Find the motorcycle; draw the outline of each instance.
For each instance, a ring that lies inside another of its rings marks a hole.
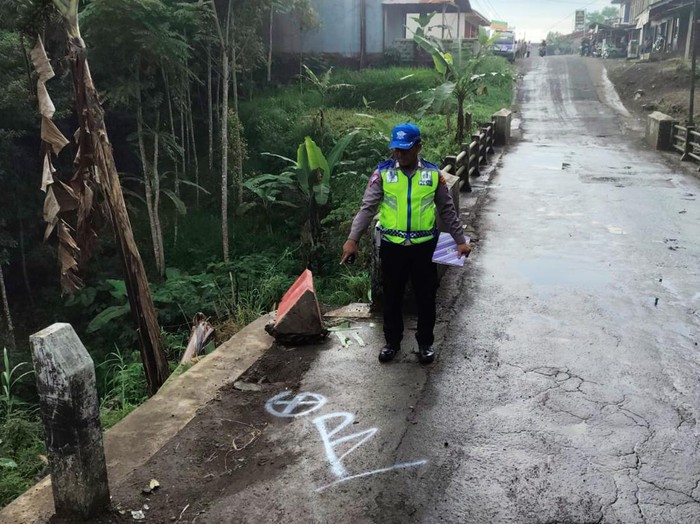
[[[663,36],[659,36],[653,45],[653,51],[658,53],[659,52],[663,52],[665,49],[665,40]]]
[[[546,56],[547,52],[546,47],[540,47],[539,52],[539,56],[542,57]]]

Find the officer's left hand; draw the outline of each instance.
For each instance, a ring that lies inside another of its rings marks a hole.
[[[472,245],[468,243],[464,243],[457,246],[458,259],[459,258],[463,256],[468,257],[473,248],[473,246]]]

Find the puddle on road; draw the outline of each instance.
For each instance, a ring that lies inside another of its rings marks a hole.
[[[523,260],[515,264],[517,270],[529,279],[536,286],[551,287],[600,288],[612,282],[609,271],[596,267],[588,267],[581,265],[582,261],[574,261],[552,257],[538,257]]]

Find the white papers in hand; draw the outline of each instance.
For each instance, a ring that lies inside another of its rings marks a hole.
[[[436,248],[433,254],[432,261],[439,264],[462,267],[464,264],[466,257],[465,255],[458,259],[457,244],[449,233],[441,232],[438,241]],[[470,238],[466,236],[466,242],[470,243]]]

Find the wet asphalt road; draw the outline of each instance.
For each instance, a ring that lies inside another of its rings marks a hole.
[[[299,417],[270,416],[268,438],[280,453],[295,457],[275,478],[253,483],[248,489],[223,497],[208,510],[206,521],[325,522],[700,523],[700,455],[698,451],[700,288],[700,229],[699,182],[641,144],[638,123],[629,117],[609,87],[598,61],[573,57],[537,58],[519,86],[521,140],[509,149],[488,186],[477,190],[483,201],[479,214],[479,247],[465,271],[451,271],[443,282],[440,359],[429,369],[419,366],[407,346],[397,362],[382,367],[375,360],[381,338],[362,332],[370,346],[354,350],[332,347],[322,352],[302,382],[302,389],[322,396],[323,407],[307,398],[289,413],[319,408]],[[278,414],[290,404],[277,404]],[[339,438],[357,433],[342,443]]]

